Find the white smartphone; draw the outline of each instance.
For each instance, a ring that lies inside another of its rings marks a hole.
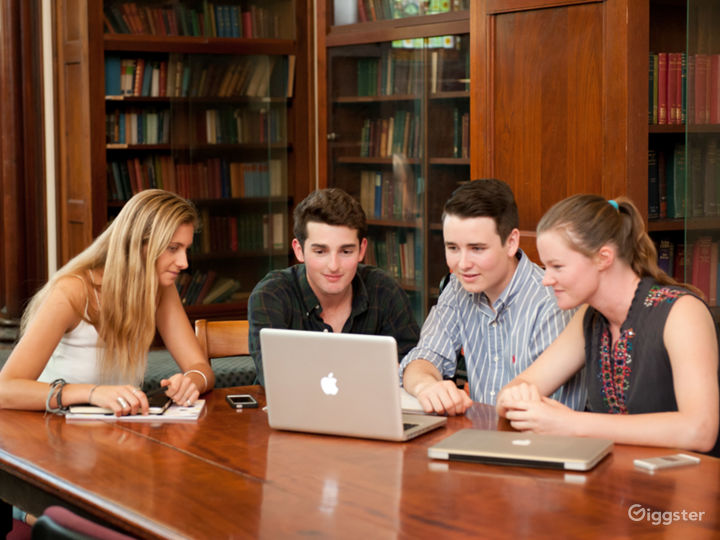
[[[700,458],[692,455],[680,453],[657,457],[638,459],[634,459],[634,465],[639,468],[651,471],[655,471],[661,469],[679,467],[683,466],[696,465],[700,463]]]

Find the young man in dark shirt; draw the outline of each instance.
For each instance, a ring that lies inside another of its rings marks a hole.
[[[271,271],[255,287],[250,297],[248,306],[250,329],[249,348],[257,369],[257,382],[264,385],[264,378],[259,338],[260,329],[265,327],[392,336],[397,340],[399,359],[416,345],[419,335],[419,327],[413,316],[407,295],[391,277],[381,269],[361,264],[367,247],[367,227],[365,214],[359,202],[341,189],[331,188],[312,192],[295,208],[293,250],[300,263],[285,269]]]

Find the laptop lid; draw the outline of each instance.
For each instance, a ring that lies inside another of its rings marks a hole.
[[[392,440],[406,440],[444,424],[447,418],[414,414],[402,416],[398,374],[397,347],[394,337],[264,328],[260,332],[260,336],[269,424],[272,428],[339,435]],[[405,430],[405,424],[412,424],[411,428]]]
[[[436,459],[453,460],[495,464],[586,471],[591,469],[613,450],[613,441],[593,438],[546,435],[524,432],[496,431],[473,429],[462,429],[428,449],[428,457]]]

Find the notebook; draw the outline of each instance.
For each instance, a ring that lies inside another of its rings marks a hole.
[[[589,471],[613,450],[613,441],[593,438],[545,435],[523,432],[495,431],[474,429],[462,429],[428,449],[428,457],[436,459],[466,461],[479,463],[562,469],[578,471]]]
[[[414,414],[403,415],[401,409],[401,391],[398,378],[397,344],[393,337],[264,328],[260,332],[260,337],[269,423],[270,427],[278,429],[399,441],[405,441],[446,424],[446,417]]]

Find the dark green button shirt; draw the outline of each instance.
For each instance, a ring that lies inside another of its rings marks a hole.
[[[334,331],[321,318],[321,306],[307,280],[305,265],[299,264],[285,269],[271,271],[256,285],[249,299],[248,307],[250,328],[249,348],[257,369],[257,382],[264,385],[264,380],[259,338],[260,329],[265,327],[315,331]],[[399,360],[416,345],[419,337],[419,328],[411,309],[408,297],[393,278],[379,268],[360,264],[352,283],[353,292],[351,313],[341,332],[348,333],[393,336],[397,342]]]

